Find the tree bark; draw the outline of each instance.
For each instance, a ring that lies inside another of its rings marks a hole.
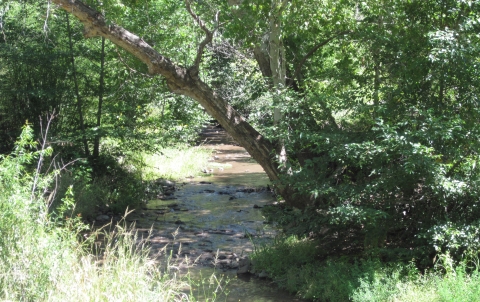
[[[102,109],[104,97],[104,91],[105,85],[104,81],[105,51],[105,39],[106,38],[102,37],[101,45],[100,70],[99,86],[98,105],[97,109],[96,134],[94,139],[93,158],[96,161],[99,157],[99,153],[101,134],[100,132],[101,122]]]
[[[275,182],[279,180],[280,172],[274,159],[274,146],[256,130],[218,94],[214,91],[198,77],[198,70],[191,70],[174,63],[168,58],[159,53],[139,37],[119,26],[112,24],[107,24],[105,18],[98,12],[78,0],[52,0],[58,5],[69,13],[73,14],[84,26],[84,34],[86,38],[99,36],[105,38],[133,55],[147,65],[150,75],[162,75],[166,80],[168,87],[172,92],[190,97],[202,105],[208,113],[220,123],[224,128],[263,168],[271,181]],[[294,192],[290,186],[278,185],[277,190],[289,205],[303,209],[306,205],[303,198],[294,198]]]
[[[83,110],[83,104],[82,99],[80,95],[76,71],[75,60],[73,52],[73,46],[71,29],[69,19],[68,13],[65,13],[66,17],[67,28],[69,41],[70,56],[72,67],[72,71],[75,88],[75,92],[77,100],[77,112],[78,110],[80,128],[82,135],[82,142],[84,146],[84,151],[86,157],[90,156],[89,148],[86,136],[86,131],[84,123]]]
[[[260,44],[254,47],[253,51],[255,59],[257,62],[260,70],[262,74],[265,78],[271,79],[272,77],[272,71],[270,67],[269,50],[269,45],[268,41],[269,39],[269,35],[267,34],[261,38],[261,40]]]
[[[272,0],[272,9],[269,24],[269,50],[270,66],[272,77],[274,101],[274,125],[278,125],[284,117],[284,115],[281,109],[281,97],[282,92],[286,87],[286,65],[285,50],[282,37],[282,15],[284,9],[287,4],[287,0]],[[287,155],[284,141],[280,140],[276,148],[277,157],[282,169],[285,169],[287,164]]]
[[[286,72],[285,51],[283,43],[282,34],[282,15],[283,9],[286,4],[286,0],[272,0],[272,9],[271,16],[269,22],[269,50],[270,66],[274,88],[277,90],[281,90],[285,88],[286,80]]]

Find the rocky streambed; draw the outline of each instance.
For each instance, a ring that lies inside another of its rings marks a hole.
[[[148,242],[153,252],[164,249],[176,259],[183,263],[206,267],[215,267],[224,271],[229,270],[238,270],[241,260],[254,250],[254,245],[261,245],[272,239],[276,233],[275,229],[264,222],[260,209],[274,202],[270,192],[263,188],[255,188],[229,185],[225,186],[208,181],[192,181],[185,183],[175,184],[175,193],[149,202],[142,210],[138,210],[127,217],[127,222],[135,222],[136,228],[142,233],[149,235]]]
[[[248,255],[256,248],[271,241],[277,233],[276,229],[265,222],[260,209],[272,205],[276,202],[269,188],[269,180],[260,166],[240,147],[230,140],[223,130],[210,126],[204,131],[202,145],[206,148],[212,148],[214,153],[209,164],[204,169],[204,176],[187,178],[177,182],[173,182],[160,179],[153,183],[150,189],[158,193],[156,197],[149,201],[143,209],[136,210],[127,217],[128,222],[135,223],[135,227],[151,249],[152,256],[156,256],[160,264],[165,264],[165,257],[171,257],[170,264],[180,271],[189,271],[192,276],[209,276],[214,272],[229,280],[227,288],[228,295],[220,300],[225,301],[271,302],[276,301],[301,301],[280,290],[269,280],[264,272],[257,272],[250,265]]]

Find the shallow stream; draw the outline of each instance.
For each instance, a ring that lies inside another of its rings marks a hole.
[[[291,295],[278,289],[271,281],[259,278],[249,274],[237,275],[238,259],[252,252],[255,248],[272,240],[277,231],[263,220],[260,208],[276,201],[267,187],[269,181],[261,166],[256,163],[244,149],[238,146],[220,129],[210,127],[204,132],[202,146],[214,149],[214,155],[205,170],[205,176],[186,179],[175,184],[175,190],[157,200],[151,200],[145,208],[130,215],[128,221],[135,221],[137,229],[146,234],[152,228],[149,242],[153,253],[166,249],[166,253],[171,255],[180,270],[188,269],[192,276],[209,277],[213,272],[228,279],[227,296],[223,296],[217,301],[241,301],[252,302],[301,301]],[[198,298],[202,299],[201,293]]]

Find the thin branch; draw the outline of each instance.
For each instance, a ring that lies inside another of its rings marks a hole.
[[[51,207],[56,196],[59,184],[59,178],[61,178],[60,174],[58,174],[62,171],[68,171],[66,168],[71,165],[80,160],[84,160],[84,158],[81,158],[75,159],[65,164],[62,159],[62,162],[61,167],[55,160],[56,156],[52,159],[52,163],[54,167],[55,173],[55,186],[47,199],[47,207],[49,208]],[[44,194],[46,193],[45,191]]]
[[[45,151],[47,147],[48,132],[52,121],[55,117],[55,110],[53,113],[48,116],[47,117],[47,122],[45,130],[43,128],[42,122],[42,118],[40,117],[41,139],[43,140],[41,145],[41,149],[39,153],[39,160],[38,160],[32,187],[31,196],[31,201],[33,201],[37,187],[38,182],[40,175],[41,170],[43,163]]]
[[[202,30],[205,32],[206,36],[202,42],[200,44],[197,50],[197,54],[194,63],[193,67],[195,68],[197,75],[198,73],[199,65],[200,65],[202,58],[203,53],[206,46],[206,45],[212,41],[214,33],[216,30],[216,28],[213,32],[208,29],[205,24],[203,20],[197,15],[193,11],[190,5],[190,0],[185,0],[186,9]],[[218,25],[218,18],[219,12],[217,12],[216,15],[216,22]]]
[[[8,2],[7,5],[3,10],[0,10],[0,30],[3,36],[4,41],[5,43],[7,42],[6,37],[5,31],[4,30],[3,19],[9,7],[8,6]]]
[[[43,29],[45,36],[46,39],[48,35],[48,21],[50,13],[50,6],[51,2],[52,1],[48,0],[47,3],[46,15],[44,23]]]
[[[290,83],[291,83],[297,78],[300,73],[301,69],[305,63],[317,50],[326,45],[333,40],[339,36],[352,33],[352,31],[348,30],[335,34],[334,36],[333,36],[319,43],[312,48],[300,61],[295,69],[294,73],[292,77],[289,82]]]
[[[79,91],[79,87],[76,69],[74,52],[73,51],[72,33],[69,18],[69,14],[66,10],[65,13],[66,19],[68,38],[70,54],[70,59],[72,67],[72,73],[75,89],[75,93],[77,100],[77,108],[80,126],[82,134],[82,140],[84,147],[84,151],[86,156],[90,155],[87,139],[83,113],[82,109],[83,105],[83,101],[80,95]]]

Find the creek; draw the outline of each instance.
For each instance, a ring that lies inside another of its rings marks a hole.
[[[150,234],[149,243],[153,254],[171,255],[173,265],[181,271],[188,270],[193,278],[208,277],[213,273],[227,281],[226,295],[217,296],[218,301],[275,302],[300,300],[276,287],[271,281],[248,274],[236,275],[240,259],[251,253],[254,249],[272,241],[276,233],[275,228],[265,222],[260,209],[276,201],[268,189],[269,180],[260,165],[256,163],[244,149],[236,145],[221,128],[209,127],[202,134],[202,146],[213,149],[212,161],[205,168],[206,176],[188,178],[177,183],[161,182],[165,189],[162,197],[156,200],[151,200],[142,210],[133,212],[128,218],[130,222],[134,221],[140,233]],[[201,292],[196,299],[203,300]]]

